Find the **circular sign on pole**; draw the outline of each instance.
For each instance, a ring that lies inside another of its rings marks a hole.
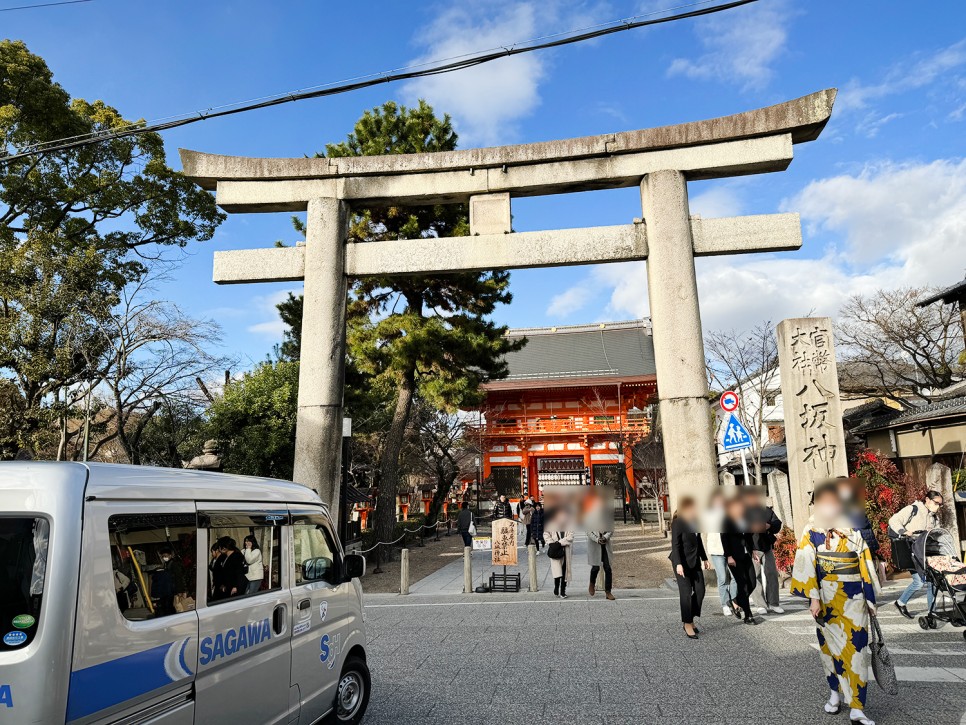
[[[726,391],[721,396],[719,402],[721,408],[727,412],[733,412],[739,408],[739,395],[733,391]]]

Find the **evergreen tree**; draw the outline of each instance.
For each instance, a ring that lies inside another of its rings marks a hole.
[[[348,369],[367,377],[373,385],[389,387],[393,392],[392,413],[380,453],[376,532],[380,540],[389,540],[393,531],[400,458],[415,395],[446,411],[477,403],[481,397],[480,384],[507,375],[504,354],[522,344],[505,338],[506,329],[488,319],[498,304],[510,303],[509,274],[503,271],[441,275],[368,277],[351,281],[348,305]],[[327,145],[323,156],[336,157],[434,152],[454,150],[458,141],[449,116],[437,117],[431,106],[421,100],[415,109],[389,102],[364,113],[345,142]],[[469,234],[466,204],[422,206],[385,206],[355,209],[350,225],[350,242],[362,243],[388,240],[461,236]]]

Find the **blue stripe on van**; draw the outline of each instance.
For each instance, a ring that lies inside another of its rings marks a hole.
[[[66,716],[68,721],[79,719],[166,686],[191,674],[184,660],[184,653],[188,640],[180,641],[163,645],[86,668],[71,672]],[[172,672],[167,662],[170,653],[175,655],[183,670]]]

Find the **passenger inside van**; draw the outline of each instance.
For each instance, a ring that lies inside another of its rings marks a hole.
[[[217,566],[216,585],[214,589],[213,599],[224,599],[241,595],[246,592],[247,582],[245,575],[246,565],[243,555],[238,551],[235,539],[226,535],[219,540],[220,555]]]

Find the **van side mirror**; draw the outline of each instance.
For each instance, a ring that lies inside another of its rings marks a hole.
[[[333,563],[332,559],[325,557],[317,557],[306,560],[301,564],[302,576],[302,580],[306,582],[329,580],[333,567]]]
[[[363,555],[355,554],[347,554],[344,558],[343,569],[345,582],[364,576],[366,568],[366,560]]]

